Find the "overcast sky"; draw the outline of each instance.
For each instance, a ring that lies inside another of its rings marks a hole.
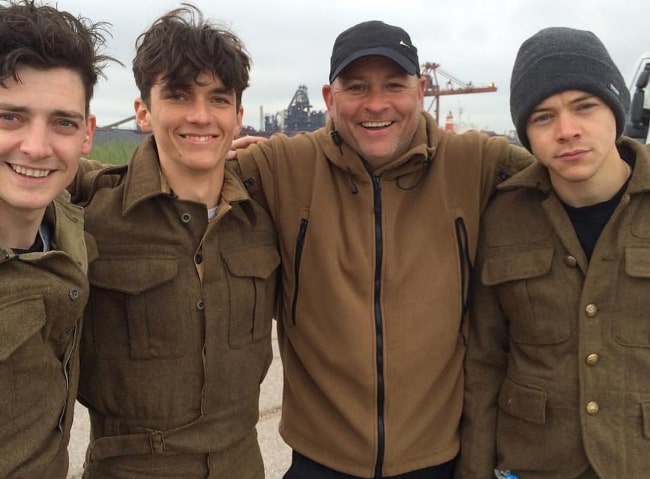
[[[266,115],[286,109],[299,85],[307,85],[310,101],[315,110],[325,110],[320,90],[328,77],[331,48],[337,34],[358,22],[374,19],[401,26],[408,31],[419,52],[420,62],[436,62],[445,71],[462,81],[479,86],[495,82],[498,92],[441,97],[440,103],[441,124],[447,111],[452,111],[456,120],[474,127],[504,133],[512,129],[508,103],[509,82],[512,65],[520,43],[540,29],[549,26],[566,26],[591,30],[602,39],[628,82],[635,62],[643,52],[650,51],[650,8],[646,0],[371,0],[194,0],[194,4],[210,18],[235,32],[243,41],[252,57],[251,86],[244,93],[244,125],[260,128],[260,107]],[[101,80],[91,105],[100,126],[120,120],[133,114],[133,100],[138,94],[130,69],[136,37],[163,13],[180,5],[178,0],[57,0],[58,7],[94,20],[112,23],[107,52],[122,61],[127,67],[112,66],[106,70],[107,78]],[[425,108],[429,108],[432,98],[425,98]]]

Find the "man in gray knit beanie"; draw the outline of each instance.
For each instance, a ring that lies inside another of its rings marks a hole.
[[[622,479],[648,477],[650,425],[650,332],[648,318],[650,303],[650,153],[643,144],[621,135],[630,98],[622,76],[600,40],[591,32],[565,28],[547,28],[535,34],[521,45],[512,73],[511,114],[522,142],[539,161],[503,182],[482,217],[473,287],[466,355],[461,451],[456,479],[503,477],[546,479]]]
[[[540,31],[528,39],[521,45],[512,71],[510,104],[511,114],[520,140],[525,147],[530,149],[526,133],[526,123],[533,108],[542,100],[556,93],[566,90],[581,90],[594,94],[607,103],[615,115],[617,127],[617,138],[622,134],[626,115],[630,102],[630,96],[623,77],[602,42],[592,32],[562,27],[551,27]]]

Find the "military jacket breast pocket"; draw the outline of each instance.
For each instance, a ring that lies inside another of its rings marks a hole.
[[[553,268],[554,247],[532,249],[500,250],[499,252],[488,256],[485,261],[481,273],[481,281],[484,285],[496,288],[499,303],[510,324],[510,337],[516,343],[536,345],[555,344],[565,341],[570,337],[571,327],[567,312],[572,310],[566,289],[566,278],[562,277],[563,272]]]
[[[229,273],[227,277],[229,293],[229,338],[230,346],[236,348],[261,339],[270,335],[274,310],[276,287],[276,275],[280,260],[279,254],[274,246],[257,246],[229,252],[221,252]]]
[[[53,384],[54,372],[48,370],[48,349],[40,332],[46,324],[46,312],[43,297],[38,294],[23,298],[5,298],[0,308],[0,417],[10,418],[19,415],[21,411],[28,411],[36,403],[40,402],[45,394],[52,394],[57,386]]]
[[[96,355],[103,358],[120,358],[145,359],[182,357],[186,349],[186,340],[183,317],[183,298],[176,280],[179,274],[178,260],[175,256],[152,255],[148,257],[104,257],[93,262],[89,270],[89,279],[92,289],[85,320],[89,330],[84,335],[91,334]]]
[[[620,275],[617,296],[617,313],[613,318],[613,333],[615,341],[625,346],[650,348],[650,248],[634,247],[628,247],[625,252],[624,269],[624,274]]]

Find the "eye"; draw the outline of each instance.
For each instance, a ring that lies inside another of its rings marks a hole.
[[[407,86],[402,83],[398,82],[392,82],[387,85],[387,90],[390,92],[400,92],[407,88],[405,87]]]
[[[552,117],[553,116],[549,113],[540,113],[532,116],[530,120],[530,123],[535,124],[542,124],[549,121]]]
[[[598,103],[590,101],[591,102],[585,102],[578,104],[576,109],[579,111],[588,111],[593,109],[597,107]]]
[[[4,112],[6,113],[0,113],[0,119],[4,122],[11,122],[18,121],[18,116],[12,113],[8,113]]]
[[[347,86],[346,86],[345,90],[351,93],[362,93],[366,91],[366,87],[365,84],[361,83],[352,83]]]
[[[57,120],[57,125],[64,128],[77,128],[78,126],[77,122],[74,121],[70,119],[64,118],[62,119]]]
[[[187,97],[186,93],[182,91],[174,90],[170,90],[165,96],[166,99],[173,101],[184,101]]]
[[[231,104],[231,102],[230,98],[223,96],[217,96],[210,100],[214,103],[222,105],[227,105]]]
[[[0,127],[7,129],[11,129],[18,128],[23,122],[21,117],[14,113],[6,112],[2,112],[0,115]]]

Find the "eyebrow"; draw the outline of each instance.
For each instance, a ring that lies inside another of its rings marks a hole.
[[[589,93],[584,93],[571,100],[570,103],[571,105],[594,98],[596,98],[596,95]],[[531,113],[541,112],[551,110],[554,108],[542,105],[541,106],[534,108]]]
[[[189,83],[184,83],[179,82],[175,83],[160,84],[161,91],[171,92],[180,90],[181,91],[188,92],[192,90],[196,86],[203,86],[199,83],[194,82],[187,84]],[[234,93],[234,89],[232,88],[229,89],[224,86],[219,87],[215,87],[210,90],[211,93],[224,94],[230,94]]]
[[[57,109],[49,112],[47,116],[54,117],[62,117],[81,120],[85,120],[85,115],[73,110],[69,110]],[[2,110],[19,113],[31,113],[32,110],[28,108],[7,103],[0,103],[0,110]]]

